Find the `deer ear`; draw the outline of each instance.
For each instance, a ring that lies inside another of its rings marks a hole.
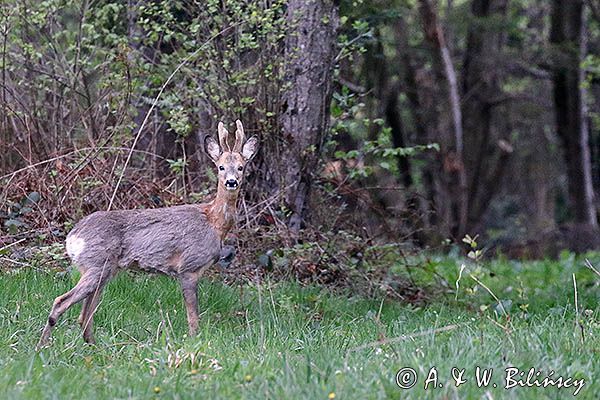
[[[210,136],[206,135],[204,142],[204,149],[207,154],[212,160],[216,164],[222,152],[220,147],[216,140]]]
[[[247,140],[243,145],[241,153],[244,159],[247,161],[251,160],[256,154],[259,146],[258,145],[258,138],[257,136],[253,136]]]

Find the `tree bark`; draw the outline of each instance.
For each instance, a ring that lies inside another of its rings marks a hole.
[[[555,56],[553,72],[554,96],[557,132],[563,144],[565,162],[567,167],[568,189],[571,208],[575,224],[587,230],[591,229],[597,232],[598,226],[597,217],[594,202],[589,143],[589,130],[587,122],[587,109],[585,101],[585,90],[583,85],[584,73],[580,65],[586,51],[585,34],[585,16],[583,0],[554,0],[552,4],[551,29],[550,40],[555,48]]]
[[[436,61],[435,65],[438,70],[438,74],[443,76],[447,85],[448,104],[451,117],[453,136],[452,140],[442,140],[442,151],[446,153],[444,163],[444,170],[449,176],[448,189],[453,199],[452,204],[452,215],[451,230],[454,235],[459,238],[465,233],[468,206],[466,193],[467,185],[466,175],[463,163],[463,139],[462,116],[456,72],[451,57],[435,7],[431,0],[419,0],[420,12],[426,40],[434,47]]]
[[[285,110],[279,117],[283,132],[284,151],[280,158],[283,163],[280,167],[285,200],[292,212],[288,225],[293,235],[298,233],[305,218],[313,173],[320,157],[323,141],[329,120],[329,109],[332,91],[332,73],[335,55],[336,35],[339,22],[338,4],[331,0],[289,0],[286,16],[290,31],[285,42],[286,75],[289,86],[283,96]]]

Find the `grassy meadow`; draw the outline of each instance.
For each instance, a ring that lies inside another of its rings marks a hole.
[[[215,276],[202,281],[199,293],[201,324],[199,337],[188,338],[184,307],[177,282],[167,277],[123,273],[108,285],[95,318],[96,346],[83,343],[77,321],[80,306],[73,307],[60,321],[54,331],[52,344],[38,353],[34,348],[54,297],[68,290],[76,279],[72,274],[31,268],[3,269],[0,275],[0,397],[10,399],[191,399],[203,398],[288,399],[506,399],[570,399],[577,388],[514,387],[504,390],[506,368],[513,367],[526,372],[532,367],[541,372],[539,381],[554,369],[554,376],[585,381],[576,398],[593,399],[600,393],[599,278],[584,266],[583,259],[565,253],[559,261],[518,262],[503,260],[483,262],[465,269],[457,285],[461,261],[455,258],[433,257],[421,260],[426,266],[412,277],[425,285],[431,269],[448,284],[429,303],[416,306],[378,298],[368,298],[315,286],[265,280],[240,286],[226,286]],[[396,383],[396,373],[402,368],[412,368],[419,378],[411,389],[401,389]],[[495,371],[487,387],[477,387],[475,372],[476,367]],[[464,383],[456,387],[452,376],[452,368],[464,369]],[[579,315],[575,313],[573,273],[577,282]],[[432,380],[426,391],[423,386],[428,375]],[[438,380],[433,381],[432,366],[436,368]]]

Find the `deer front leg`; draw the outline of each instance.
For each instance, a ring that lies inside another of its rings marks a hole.
[[[189,331],[189,336],[194,336],[197,334],[198,326],[198,307],[197,292],[199,275],[193,274],[184,274],[180,279],[187,315]]]

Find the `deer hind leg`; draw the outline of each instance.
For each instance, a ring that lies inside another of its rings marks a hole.
[[[83,322],[86,312],[86,308],[88,307],[88,303],[91,297],[91,295],[87,297],[84,300],[79,317],[78,318],[78,322],[81,327],[83,327]]]
[[[98,308],[103,291],[106,284],[110,279],[112,275],[112,272],[103,268],[101,275],[98,279],[93,280],[97,282],[94,286],[93,292],[85,298],[79,319],[79,323],[82,329],[84,341],[90,344],[94,344],[95,342],[93,331],[93,317]]]
[[[72,306],[92,294],[98,285],[98,283],[102,281],[102,274],[96,274],[88,270],[81,277],[76,286],[64,294],[56,298],[41,336],[37,347],[38,349],[48,344],[52,329],[56,324],[61,315],[65,312]]]
[[[84,341],[90,344],[94,344],[95,342],[93,331],[93,317],[99,305],[104,285],[104,283],[102,283],[84,300],[84,304],[82,308],[80,316],[78,321],[82,329]]]

